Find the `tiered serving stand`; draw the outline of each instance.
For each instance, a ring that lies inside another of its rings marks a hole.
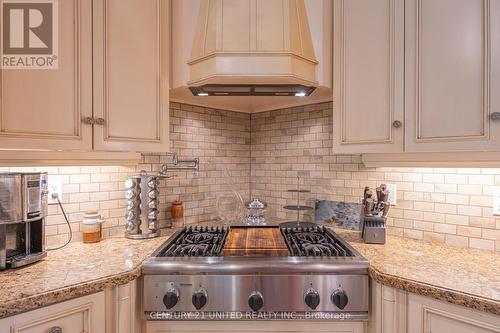
[[[301,220],[301,212],[314,210],[314,208],[310,206],[305,205],[301,205],[300,202],[301,198],[300,197],[301,193],[310,193],[311,191],[307,189],[300,189],[300,177],[297,177],[297,189],[290,189],[286,191],[288,192],[297,193],[297,205],[287,205],[283,207],[285,210],[296,211],[297,213],[297,217],[296,221],[292,221],[281,223],[279,227],[286,228],[302,228],[313,227],[318,226],[314,223]]]

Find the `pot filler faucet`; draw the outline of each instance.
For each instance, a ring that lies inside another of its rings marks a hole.
[[[180,158],[177,153],[173,152],[167,152],[167,155],[172,156],[172,164],[163,164],[161,168],[160,175],[165,175],[169,171],[184,170],[188,170],[199,171],[199,158]]]

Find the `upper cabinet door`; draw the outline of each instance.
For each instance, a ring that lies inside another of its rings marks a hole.
[[[334,153],[386,153],[403,151],[403,130],[404,34],[404,0],[334,0],[334,7],[334,124]]]
[[[500,11],[498,1],[482,0],[406,0],[406,116],[406,151],[413,152],[438,151],[500,150],[499,134],[500,130],[500,121],[494,121],[493,111],[500,112],[500,106],[498,94],[500,90],[500,22]]]
[[[58,59],[58,67],[49,69],[10,69],[2,68],[0,72],[0,149],[10,148],[23,149],[41,149],[90,150],[92,146],[92,126],[81,121],[84,117],[92,117],[92,9],[91,1],[65,0],[54,2],[58,10],[53,12],[53,27],[57,32],[52,39],[53,50]],[[49,43],[40,39],[30,31],[30,39],[24,37],[24,43],[46,47]],[[13,19],[13,10],[6,14]],[[34,15],[32,11],[28,15]]]
[[[169,129],[168,120],[169,113],[168,96],[169,82],[168,78],[169,56],[168,48],[169,34],[169,0],[94,0],[94,117],[97,123],[94,128],[94,150],[143,151],[167,151],[169,142],[168,133]]]

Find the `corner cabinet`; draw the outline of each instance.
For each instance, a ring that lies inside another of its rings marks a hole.
[[[334,153],[399,152],[403,150],[403,119],[404,47],[404,1],[398,0],[334,0],[334,120]]]
[[[169,106],[168,101],[169,77],[169,49],[170,27],[169,9],[170,0],[84,0],[86,1],[66,0],[56,2],[58,9],[59,36],[58,40],[59,60],[58,70],[26,70],[4,69],[0,70],[0,149],[87,151],[167,151],[169,142],[168,131]]]
[[[345,153],[398,153],[480,151],[500,151],[500,95],[494,92],[500,91],[500,5],[499,1],[483,0],[334,0],[334,152]]]

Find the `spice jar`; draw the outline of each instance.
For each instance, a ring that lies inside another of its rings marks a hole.
[[[172,226],[175,227],[183,227],[184,225],[184,219],[183,202],[179,200],[176,200],[172,202],[171,212],[172,220]]]
[[[100,214],[96,211],[88,211],[83,214],[83,243],[95,243],[100,241],[102,237],[102,223],[103,221]]]

